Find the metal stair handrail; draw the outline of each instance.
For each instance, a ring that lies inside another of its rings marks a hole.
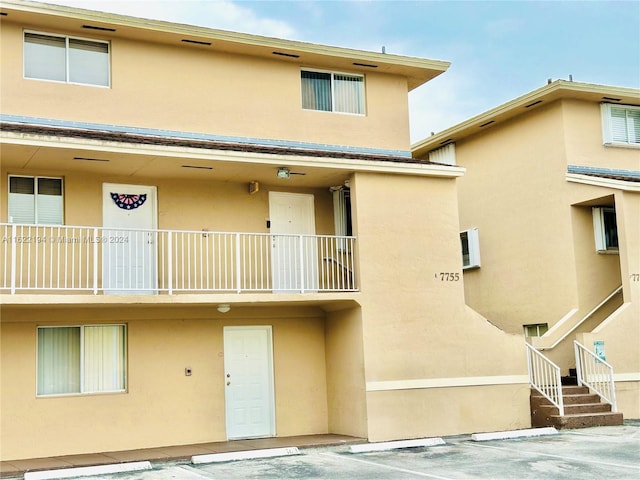
[[[529,344],[526,344],[527,350],[527,360],[529,375],[530,385],[538,391],[554,405],[558,408],[560,416],[564,416],[564,410],[560,367],[553,362]]]
[[[607,403],[611,404],[612,412],[617,412],[617,404],[614,379],[613,367],[603,359],[588,349],[578,341],[574,341],[574,350],[575,354],[577,379],[578,385],[583,385],[587,387]]]

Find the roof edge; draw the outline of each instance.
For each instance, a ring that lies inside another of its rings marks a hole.
[[[81,8],[37,2],[28,0],[2,0],[2,9],[13,9],[25,12],[49,15],[63,15],[67,17],[141,29],[164,33],[181,34],[213,40],[227,41],[257,47],[265,47],[339,58],[351,58],[367,63],[375,62],[386,65],[394,65],[416,69],[430,71],[420,83],[413,82],[409,89],[410,90],[445,72],[450,66],[452,62],[447,61],[362,50],[266,36],[231,31],[212,28],[105,12]]]
[[[564,98],[574,93],[576,97],[587,96],[609,96],[619,98],[623,103],[630,102],[634,99],[636,103],[640,103],[640,89],[593,84],[561,80],[557,80],[546,85],[507,102],[415,143],[410,147],[414,156],[420,156],[443,145],[480,132],[479,129],[523,114],[529,110],[517,110],[523,108],[531,108],[548,99],[554,100],[558,98]]]

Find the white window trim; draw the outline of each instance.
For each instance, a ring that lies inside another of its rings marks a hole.
[[[37,200],[38,194],[38,179],[52,179],[61,181],[61,196],[62,210],[60,213],[61,223],[56,225],[65,225],[64,212],[65,185],[63,177],[43,176],[24,175],[14,174],[9,174],[7,182],[7,193],[11,195],[11,178],[13,177],[30,178],[34,180],[34,215],[35,221],[34,225],[47,225],[38,221],[38,204]],[[9,223],[14,223],[10,214],[10,201],[8,195],[7,200],[7,211]]]
[[[469,229],[460,232],[461,235],[466,233],[467,237],[468,246],[469,252],[469,264],[464,266],[464,259],[463,262],[463,270],[473,269],[481,267],[480,252],[479,237],[478,228],[477,227]]]
[[[338,114],[363,117],[366,116],[367,109],[366,108],[366,92],[365,75],[355,73],[339,71],[325,70],[309,68],[301,68],[300,73],[304,71],[309,72],[325,73],[331,75],[331,94],[332,110],[330,111],[308,108],[303,108],[303,110],[331,114]],[[364,98],[363,112],[361,113],[343,112],[334,110],[335,100],[335,92],[334,79],[335,75],[342,75],[362,78]],[[301,91],[300,91],[302,99],[302,81],[300,84]]]
[[[525,337],[529,338],[540,337],[544,335],[549,330],[548,325],[547,323],[542,323],[540,324],[531,324],[523,325],[523,328]],[[528,335],[528,330],[535,328],[536,332],[536,335]],[[540,331],[543,327],[546,331],[541,334]]]
[[[640,110],[640,106],[627,105],[621,104],[601,103],[601,119],[602,125],[603,145],[610,147],[622,147],[640,149],[640,143],[634,143],[617,141],[613,140],[611,109],[612,106],[618,107],[630,110]]]
[[[593,207],[592,209],[594,232],[595,248],[597,253],[602,254],[619,254],[619,247],[608,247],[606,243],[606,237],[604,221],[604,211],[615,211],[614,207]]]
[[[47,326],[41,325],[37,326],[36,330],[52,328],[80,328],[80,391],[71,393],[41,394],[38,393],[38,355],[39,347],[36,343],[36,369],[35,374],[36,398],[71,397],[94,395],[108,395],[113,394],[126,393],[128,388],[128,330],[126,324],[117,324],[107,324],[55,325]],[[120,326],[124,327],[124,337],[125,347],[123,350],[124,376],[123,382],[125,384],[123,389],[104,391],[84,391],[84,327],[102,327],[104,326]],[[38,342],[38,334],[36,333],[36,342]]]
[[[22,35],[23,55],[23,79],[28,80],[42,81],[63,84],[89,86],[99,88],[111,88],[111,42],[103,40],[99,40],[91,38],[65,35],[33,30],[24,30]],[[25,41],[25,36],[27,33],[50,36],[50,37],[65,38],[65,59],[66,73],[65,71],[66,80],[64,81],[39,78],[26,76],[26,48],[24,48]],[[107,71],[108,85],[103,85],[88,83],[72,82],[68,80],[70,75],[69,68],[69,40],[71,39],[92,42],[106,44],[108,47],[108,52]]]

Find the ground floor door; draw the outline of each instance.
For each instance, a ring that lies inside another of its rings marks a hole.
[[[157,292],[157,227],[156,186],[147,186],[103,183],[103,232],[100,239],[102,244],[103,278],[103,287],[108,294],[120,294],[125,293],[148,294]]]
[[[272,332],[271,326],[232,326],[224,328],[223,334],[224,340],[225,393],[226,409],[226,430],[228,439],[250,438],[275,436],[275,416]]]
[[[269,192],[269,209],[273,251],[272,260],[272,279],[274,292],[312,292],[318,290],[318,256],[317,241],[315,237],[314,197],[310,194],[304,194],[277,192]]]

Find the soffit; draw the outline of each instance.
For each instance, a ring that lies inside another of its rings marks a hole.
[[[253,56],[311,67],[353,71],[363,73],[376,72],[407,77],[409,90],[414,89],[447,70],[451,62],[357,50],[213,29],[67,7],[15,0],[5,0],[1,10],[7,14],[2,20],[19,23],[29,28],[72,34],[99,39],[127,38],[142,41],[169,44],[186,48],[214,52]],[[114,28],[114,32],[82,28],[88,24],[95,27]],[[183,39],[211,43],[210,46],[182,42]],[[298,56],[298,58],[274,55],[273,51]],[[364,67],[353,63],[369,65]]]

